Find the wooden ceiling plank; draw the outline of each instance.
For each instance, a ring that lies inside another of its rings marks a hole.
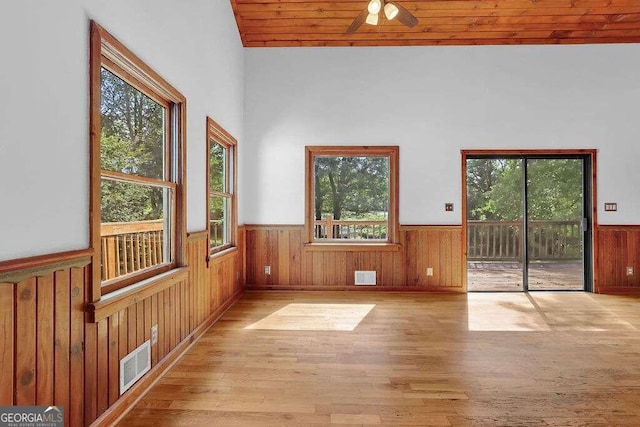
[[[396,22],[383,20],[381,25],[373,27],[364,25],[351,35],[345,34],[346,29],[367,4],[367,0],[318,1],[290,0],[231,0],[243,44],[248,47],[289,46],[354,46],[520,44],[617,43],[640,42],[640,0],[397,0],[416,16],[419,22],[415,28],[407,28]]]
[[[625,43],[639,43],[640,39],[634,41],[624,38],[600,38],[595,40],[591,39],[581,39],[575,38],[573,39],[495,39],[473,40],[412,40],[352,41],[343,40],[329,41],[309,41],[301,40],[297,41],[253,42],[248,42],[248,47],[345,47],[394,46],[458,46],[481,45],[538,45],[561,44],[594,44]]]
[[[418,19],[438,17],[507,17],[530,16],[574,16],[597,15],[619,15],[636,14],[640,13],[640,1],[638,7],[618,8],[594,8],[588,9],[584,8],[548,9],[482,9],[466,11],[462,10],[433,10],[429,11],[421,10],[410,10]],[[248,12],[241,14],[241,21],[255,19],[293,19],[316,18],[332,19],[336,18],[353,19],[358,14],[353,11],[340,11],[320,9],[321,10],[278,11]]]

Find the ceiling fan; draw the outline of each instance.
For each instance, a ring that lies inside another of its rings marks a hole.
[[[408,10],[396,2],[394,1],[374,0],[370,0],[367,7],[357,16],[347,30],[347,34],[352,34],[364,23],[371,25],[378,25],[380,12],[384,10],[384,15],[388,21],[396,18],[403,24],[410,28],[415,26],[418,22],[417,18]]]

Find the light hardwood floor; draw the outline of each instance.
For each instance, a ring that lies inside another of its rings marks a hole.
[[[120,424],[125,426],[206,425],[228,425],[257,426],[350,424],[355,425],[492,426],[640,426],[640,299],[634,297],[608,296],[580,293],[472,293],[465,295],[350,292],[247,292],[145,396]]]

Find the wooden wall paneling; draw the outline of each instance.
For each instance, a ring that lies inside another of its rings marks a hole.
[[[466,285],[463,276],[463,270],[465,273],[467,269],[463,269],[463,258],[462,254],[463,246],[462,247],[463,237],[461,231],[452,230],[450,231],[452,238],[451,257],[450,265],[451,263],[452,281],[452,285],[466,290]]]
[[[34,405],[36,401],[36,344],[37,340],[36,333],[36,278],[31,278],[17,284],[16,289],[16,303],[15,326],[16,333],[15,348],[15,353],[16,357],[15,364],[16,381],[15,388],[15,399],[16,405]]]
[[[118,322],[119,329],[118,334],[119,338],[118,351],[118,360],[120,360],[126,356],[129,352],[128,335],[129,331],[128,324],[128,309],[123,309],[118,312],[117,315],[119,319]],[[113,314],[114,317],[117,314]]]
[[[257,283],[257,279],[255,273],[255,267],[257,260],[258,255],[256,245],[256,230],[251,230],[245,229],[245,246],[246,258],[245,263],[246,269],[245,273],[246,275],[245,280],[247,284],[253,284]]]
[[[97,417],[97,374],[98,370],[97,365],[97,324],[89,321],[89,315],[85,312],[85,345],[84,366],[86,374],[84,388],[84,425],[90,425]],[[91,295],[90,279],[84,288],[89,291],[86,295]],[[56,376],[58,372],[54,370]]]
[[[624,282],[624,286],[629,287],[638,287],[640,284],[638,277],[640,277],[640,267],[638,264],[638,254],[640,233],[637,229],[633,231],[628,231],[625,233],[626,241],[626,245],[622,247],[625,255],[626,264],[622,266],[623,267],[618,269],[623,272]],[[633,275],[626,275],[626,267],[631,267],[635,270]]]
[[[151,310],[152,298],[148,297],[141,302],[143,313],[143,331],[142,342],[145,342],[151,339],[151,328],[153,325],[151,322]]]
[[[108,406],[113,405],[119,397],[119,338],[119,330],[120,312],[118,312],[108,317],[108,399]]]
[[[180,326],[180,341],[184,340],[190,331],[189,329],[188,312],[188,302],[189,292],[187,284],[188,284],[188,281],[182,281],[180,284],[180,289],[179,293],[180,297],[180,319],[181,317]]]
[[[82,425],[84,417],[84,399],[76,397],[84,395],[84,331],[85,309],[85,295],[84,291],[86,282],[88,282],[89,272],[88,268],[71,268],[71,288],[70,293],[71,297],[70,330],[70,390],[72,394],[70,401],[70,412],[69,417],[71,425]]]
[[[135,305],[132,305],[127,308],[127,318],[128,334],[127,332],[128,340],[128,347],[127,354],[131,352],[136,349],[137,343],[137,311]]]
[[[281,229],[276,231],[277,235],[277,249],[276,253],[277,271],[276,270],[278,283],[286,284],[290,284],[290,265],[289,261],[290,247],[289,231]]]
[[[70,376],[70,323],[71,319],[70,314],[70,274],[69,270],[61,270],[54,273],[55,289],[55,336],[54,359],[55,379],[54,388],[54,397],[55,405],[62,406],[65,408],[70,408],[69,404],[70,400],[70,384],[69,380]],[[65,415],[65,425],[69,424],[69,417]]]
[[[179,342],[178,335],[178,327],[177,322],[179,321],[179,317],[178,313],[179,309],[179,302],[177,292],[177,285],[175,285],[170,288],[170,308],[171,310],[170,315],[171,339],[170,350],[174,348]]]
[[[597,236],[597,250],[596,257],[598,264],[596,287],[595,291],[601,293],[640,293],[640,253],[640,226],[627,226],[599,225]],[[633,267],[634,275],[627,276],[626,267]]]
[[[151,349],[152,367],[162,364],[166,366],[187,348],[194,336],[199,336],[239,295],[243,287],[242,272],[238,269],[245,262],[244,249],[220,257],[207,269],[204,255],[209,245],[205,238],[191,245],[190,262],[194,270],[193,274],[157,292],[148,292],[139,300],[132,298],[126,304],[114,305],[115,312],[107,313],[109,305],[100,307],[101,315],[95,324],[92,319],[95,312],[86,311],[87,304],[92,303],[91,267],[87,263],[90,255],[83,251],[30,259],[23,271],[13,263],[0,266],[3,280],[0,287],[0,405],[59,405],[65,407],[66,426],[91,425],[96,419],[112,420],[119,415],[111,411],[126,409],[145,390],[119,396],[119,364],[121,359],[151,337],[151,326],[157,324],[159,329],[159,342]],[[245,245],[244,236],[238,245]],[[152,383],[147,379],[145,387]]]
[[[38,277],[36,286],[37,310],[36,318],[37,320],[37,343],[36,354],[37,362],[36,371],[37,375],[36,388],[36,404],[50,406],[54,400],[53,388],[54,384],[53,352],[54,346],[54,297],[53,272],[44,276]]]
[[[156,365],[158,361],[158,349],[160,345],[160,332],[158,323],[158,309],[159,311],[158,300],[159,297],[157,293],[150,298],[151,306],[151,325],[158,325],[158,340],[156,344],[151,346],[151,361],[152,367]]]
[[[354,285],[354,270],[376,270],[378,286],[388,288],[418,287],[422,290],[453,291],[458,292],[463,291],[461,226],[403,226],[400,235],[400,250],[393,251],[368,249],[357,251],[332,248],[327,250],[306,250],[302,244],[303,226],[263,226],[251,225],[247,231],[247,280],[250,286],[262,288],[296,288],[303,289],[330,288],[348,288]],[[272,276],[264,276],[264,265],[272,265]],[[426,267],[433,267],[433,276],[426,276]]]
[[[451,237],[449,232],[446,230],[436,234],[438,235],[438,244],[435,248],[439,256],[439,265],[437,266],[440,273],[438,284],[444,287],[452,287],[452,281],[451,272],[452,268],[451,261],[452,261],[451,254]]]
[[[267,276],[267,281],[270,283],[279,283],[279,277],[283,272],[278,270],[279,261],[278,250],[278,229],[270,229],[267,233],[266,245],[267,247],[267,257],[268,263],[271,267],[271,275]]]
[[[295,286],[300,286],[302,283],[302,261],[303,257],[302,252],[302,247],[303,229],[298,230],[292,230],[288,233],[289,245],[288,244],[289,252],[287,255],[289,266],[289,284]]]
[[[167,344],[166,346],[167,339],[166,318],[165,313],[167,312],[165,304],[165,291],[157,293],[158,301],[157,307],[158,323],[158,345],[157,343],[158,361],[163,359],[167,352]]]
[[[15,331],[14,316],[14,283],[0,283],[0,378],[0,382],[3,386],[0,389],[0,406],[10,406],[14,405],[14,392],[15,387],[14,380],[14,335]]]
[[[109,405],[109,390],[111,385],[109,382],[110,377],[109,374],[109,338],[108,334],[109,330],[109,318],[106,318],[99,321],[97,325],[97,370],[96,374],[97,378],[97,412],[99,415],[105,412]]]
[[[171,313],[171,294],[170,289],[166,289],[163,291],[164,297],[164,304],[163,311],[161,314],[164,319],[164,329],[163,327],[165,337],[163,357],[168,354],[171,348],[172,339],[171,328],[171,322],[172,318]]]
[[[135,305],[136,313],[136,348],[140,346],[145,340],[145,318],[144,305],[144,301],[140,301]]]
[[[207,297],[205,310],[203,314],[205,318],[213,311],[220,297],[221,289],[221,281],[219,276],[220,272],[220,263],[217,258],[214,263],[209,267],[209,275],[210,279],[207,283],[206,290],[207,288]]]

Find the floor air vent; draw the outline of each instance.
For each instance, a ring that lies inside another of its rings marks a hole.
[[[355,285],[376,285],[376,271],[355,271]]]
[[[150,341],[148,340],[126,356],[120,361],[120,394],[122,394],[126,391],[151,368],[150,353]]]

